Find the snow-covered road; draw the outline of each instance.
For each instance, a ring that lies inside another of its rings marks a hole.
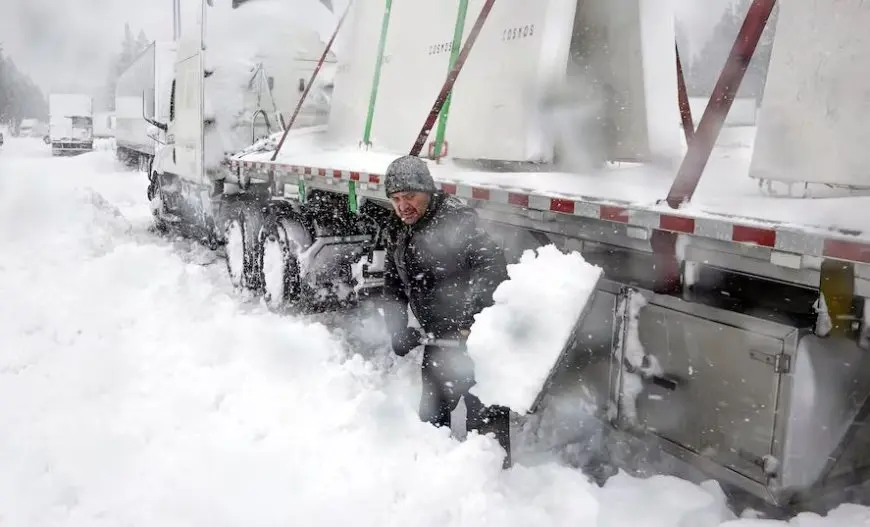
[[[143,175],[119,170],[109,149],[70,159],[53,159],[39,140],[10,139],[0,154],[0,525],[19,526],[350,526],[590,526],[707,527],[733,519],[714,485],[697,486],[670,476],[641,480],[619,474],[599,489],[576,470],[553,463],[502,471],[499,448],[493,439],[473,437],[461,443],[416,419],[418,358],[394,360],[386,354],[364,358],[350,353],[337,335],[316,322],[276,316],[233,296],[221,264],[208,251],[152,235]],[[799,527],[870,525],[870,511],[845,505],[825,519],[806,514],[791,521]],[[739,520],[740,525],[762,525],[752,520]]]

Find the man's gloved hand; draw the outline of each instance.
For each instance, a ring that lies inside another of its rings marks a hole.
[[[392,347],[395,354],[402,357],[421,344],[421,340],[422,336],[416,328],[407,327],[402,330],[392,335]]]

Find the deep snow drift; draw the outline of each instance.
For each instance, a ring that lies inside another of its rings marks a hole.
[[[525,251],[518,263],[507,265],[509,279],[499,285],[493,295],[494,305],[485,309],[475,317],[468,340],[468,352],[474,362],[476,385],[470,390],[486,404],[500,404],[522,414],[529,412],[570,336],[575,323],[585,307],[590,301],[602,272],[600,267],[587,263],[578,252],[563,254],[552,244],[533,251]]]
[[[11,139],[0,154],[0,457],[0,524],[20,526],[284,526],[292,525],[341,526],[563,525],[707,527],[730,519],[715,485],[697,486],[670,476],[640,480],[620,474],[598,489],[577,470],[551,463],[502,471],[499,451],[494,439],[471,436],[464,444],[417,420],[418,356],[395,360],[384,353],[368,360],[348,352],[341,339],[321,324],[272,315],[231,295],[223,264],[189,245],[151,235],[142,175],[117,171],[108,150],[71,159],[51,159],[39,141]],[[870,520],[868,509],[846,506],[826,520],[808,514],[792,523],[804,527],[861,525]]]

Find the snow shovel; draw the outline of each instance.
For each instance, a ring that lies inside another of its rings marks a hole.
[[[576,335],[591,310],[591,306],[602,272],[590,272],[582,279],[582,288],[576,280],[571,287],[570,296],[547,294],[535,297],[498,303],[477,318],[469,336],[469,351],[475,364],[476,382],[473,392],[487,404],[505,406],[520,414],[528,414],[537,412],[554,379],[575,346]],[[518,287],[521,296],[529,290]],[[486,336],[487,332],[498,331],[497,335]],[[475,336],[475,331],[479,328],[483,331]]]
[[[574,347],[576,342],[576,336],[581,329],[590,311],[597,287],[603,272],[590,287],[585,298],[579,300],[572,306],[575,310],[576,316],[570,319],[574,321],[567,327],[558,328],[558,333],[566,335],[559,347],[552,350],[543,350],[547,356],[542,358],[542,365],[550,364],[547,371],[530,372],[530,375],[534,375],[541,379],[539,383],[535,383],[533,390],[526,392],[529,398],[524,400],[524,407],[528,409],[528,413],[535,413],[539,408],[551,385],[553,380]],[[448,348],[459,348],[465,346],[465,342],[460,340],[444,339],[437,339],[430,335],[424,335],[420,342],[425,345],[430,345]],[[503,406],[509,406],[503,403],[498,403]]]
[[[597,287],[596,281],[596,287],[591,290],[585,302],[568,334],[567,338],[556,356],[554,361],[542,384],[540,389],[529,408],[529,413],[536,413],[548,391],[556,375],[574,347],[576,343],[578,333],[581,331],[586,318],[591,310]]]
[[[460,348],[464,346],[464,342],[460,340],[435,338],[431,335],[423,334],[420,340],[421,345],[427,346],[425,345],[447,348]]]

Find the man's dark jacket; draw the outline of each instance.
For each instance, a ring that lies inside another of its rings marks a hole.
[[[476,213],[456,199],[440,191],[433,194],[426,212],[418,222],[409,226],[397,221],[390,233],[385,258],[385,315],[388,329],[394,334],[406,327],[408,319],[406,304],[410,305],[415,316],[425,331],[439,338],[458,338],[458,330],[471,328],[473,316],[492,303],[492,295],[496,287],[507,278],[506,263],[503,252],[478,224]]]

